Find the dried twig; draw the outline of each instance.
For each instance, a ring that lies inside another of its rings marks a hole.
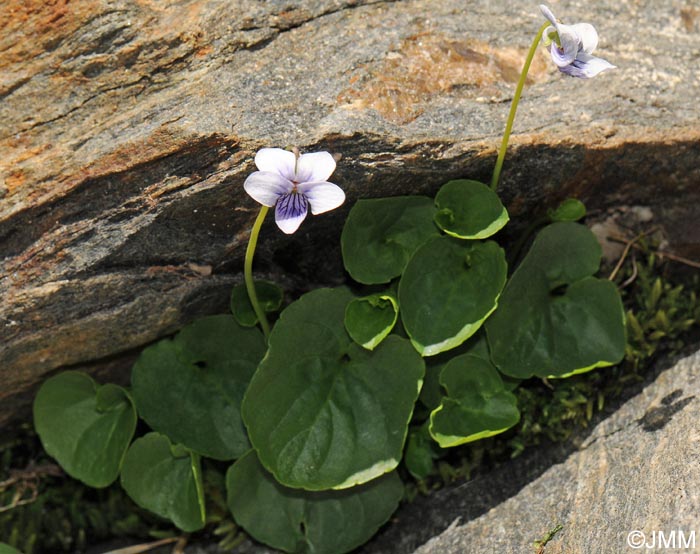
[[[148,543],[141,544],[109,551],[102,554],[139,554],[167,544],[178,543],[183,537],[171,537]]]
[[[619,286],[620,290],[626,287],[636,280],[636,279],[638,275],[638,268],[636,260],[636,259],[633,255],[632,260],[632,264],[633,268],[632,275]]]
[[[184,554],[184,550],[187,544],[188,539],[188,535],[184,535],[179,538],[179,539],[174,546],[172,552],[172,554]]]
[[[672,253],[658,250],[654,253],[660,257],[664,257],[671,260],[684,264],[691,267],[700,269],[700,263],[677,255]]]
[[[651,250],[657,256],[681,263],[687,266],[700,269],[700,262],[688,259],[680,256],[671,252],[667,252],[662,250]],[[615,235],[609,235],[607,238],[613,241],[631,245],[630,247],[639,250],[643,250],[645,249],[636,244],[632,244],[639,238],[636,238],[631,241],[627,238]]]
[[[54,464],[45,464],[37,467],[32,460],[25,469],[10,471],[10,477],[0,483],[0,493],[11,487],[16,487],[9,505],[0,506],[0,513],[8,511],[23,505],[29,504],[33,502],[38,498],[39,490],[39,484],[42,478],[48,476],[57,476],[62,474],[60,468]]]
[[[625,242],[626,244],[622,254],[615,267],[608,278],[611,281],[615,281],[614,280],[622,266],[630,250],[636,242],[642,238],[647,234],[653,232],[653,231],[644,231],[642,232],[632,239],[627,239],[621,242]],[[612,236],[608,236],[607,239],[612,239]]]

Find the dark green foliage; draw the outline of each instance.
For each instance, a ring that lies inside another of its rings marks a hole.
[[[228,503],[235,518],[255,537],[276,548],[293,553],[342,554],[364,543],[394,512],[403,493],[403,485],[394,471],[363,485],[340,491],[331,490],[311,493],[285,487],[277,482],[261,465],[252,449],[231,466],[227,474]]]
[[[673,356],[679,354],[690,341],[697,340],[697,334],[692,335],[700,326],[700,303],[697,297],[700,283],[697,273],[683,279],[678,277],[678,266],[672,267],[669,263],[652,254],[646,244],[642,244],[642,253],[636,261],[628,260],[615,281],[627,284],[622,293],[627,319],[628,343],[623,361],[611,367],[562,379],[543,380],[533,379],[526,381],[514,391],[521,414],[520,422],[506,434],[463,446],[456,450],[445,450],[435,462],[427,480],[409,485],[409,494],[425,493],[446,483],[469,478],[474,471],[483,471],[484,467],[518,455],[526,449],[552,442],[559,443],[567,441],[576,433],[589,426],[595,414],[616,403],[643,381],[659,356]]]

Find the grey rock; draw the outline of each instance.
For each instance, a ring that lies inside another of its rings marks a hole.
[[[229,287],[240,280],[243,251],[256,208],[240,187],[260,146],[298,146],[305,151],[324,149],[344,154],[333,180],[347,189],[347,205],[334,213],[310,219],[294,237],[282,236],[270,221],[263,230],[256,266],[258,273],[281,282],[292,294],[345,280],[337,242],[347,209],[360,197],[435,192],[441,183],[458,176],[488,180],[522,60],[542,19],[534,2],[411,0],[174,1],[95,0],[74,5],[3,2],[0,71],[0,362],[0,424],[25,415],[31,395],[47,373],[78,366],[124,382],[135,353],[146,344],[173,331],[200,314],[225,310]],[[698,14],[684,0],[621,2],[567,0],[553,7],[565,22],[592,21],[601,34],[600,53],[619,67],[588,82],[562,77],[540,51],[520,108],[501,188],[513,222],[504,236],[506,241],[540,211],[571,195],[582,198],[595,212],[622,205],[652,206],[655,224],[665,227],[669,248],[687,257],[700,256],[698,221],[700,166],[700,118],[694,100],[700,91]]]
[[[416,550],[416,554],[464,554],[492,552],[519,554],[538,551],[535,543],[562,526],[539,551],[547,554],[582,554],[608,552],[632,552],[639,548],[649,551],[662,551],[665,545],[684,550],[692,543],[695,548],[700,500],[697,492],[700,481],[700,433],[697,423],[700,417],[700,352],[681,360],[613,414],[596,426],[577,451],[561,463],[554,465],[515,495],[477,518],[464,522],[456,512],[451,526]]]

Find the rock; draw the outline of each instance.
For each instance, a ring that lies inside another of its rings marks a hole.
[[[464,522],[458,512],[453,512],[453,522],[448,528],[415,550],[415,554],[464,554],[490,552],[521,554],[527,552],[572,554],[594,552],[626,552],[638,548],[694,548],[700,499],[695,492],[700,475],[700,434],[697,423],[700,413],[700,351],[680,361],[594,429],[575,453],[561,463],[554,465],[515,495],[477,518]],[[552,534],[551,539],[538,551],[535,542]]]
[[[0,424],[27,415],[28,401],[45,375],[67,367],[102,368],[113,378],[124,381],[134,354],[144,345],[171,332],[200,314],[225,310],[230,285],[240,280],[241,260],[256,207],[241,189],[258,147],[298,145],[304,151],[323,149],[344,154],[333,180],[347,190],[345,209],[307,221],[295,237],[282,236],[270,221],[263,230],[255,269],[295,292],[344,280],[337,242],[346,210],[360,197],[433,192],[447,179],[464,176],[488,181],[520,66],[542,19],[534,3],[478,0],[468,5],[454,0],[377,1],[369,0],[202,1],[8,0],[0,6],[0,241],[0,364],[4,386],[0,392]],[[697,15],[683,0],[591,3],[575,0],[558,2],[554,10],[565,22],[592,21],[601,33],[600,53],[619,67],[587,83],[561,76],[540,49],[519,112],[501,191],[512,215],[511,236],[539,212],[572,195],[583,199],[594,212],[626,204],[652,207],[655,224],[665,226],[670,248],[687,257],[700,256],[697,221],[700,171],[700,118],[690,98],[698,97],[700,80],[693,61],[699,56]]]

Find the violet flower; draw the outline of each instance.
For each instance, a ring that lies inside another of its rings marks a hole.
[[[562,73],[579,78],[592,78],[602,71],[617,67],[601,58],[596,57],[592,54],[598,43],[598,35],[594,27],[587,23],[579,23],[572,25],[566,25],[558,23],[554,15],[546,5],[540,5],[539,7],[544,16],[553,25],[545,30],[543,39],[550,52],[552,59]]]
[[[345,201],[345,194],[341,188],[327,180],[336,168],[336,161],[329,152],[321,152],[302,154],[277,148],[263,148],[255,155],[255,164],[259,170],[251,174],[244,183],[245,190],[252,198],[264,206],[275,207],[275,221],[279,228],[286,234],[294,233],[306,217],[310,205],[311,213],[315,215],[335,209]]]

